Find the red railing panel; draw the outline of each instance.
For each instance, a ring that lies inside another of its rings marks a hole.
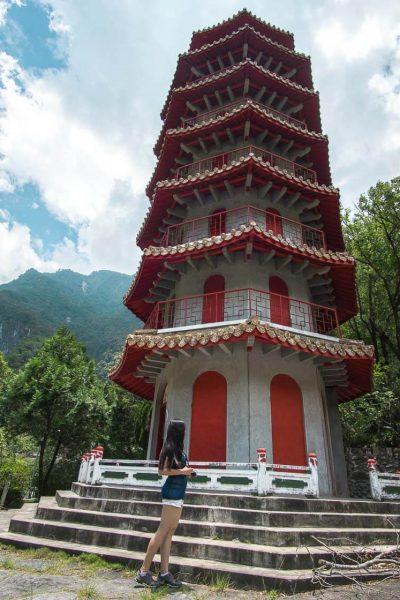
[[[258,208],[248,205],[238,208],[230,209],[188,221],[180,224],[169,226],[161,241],[161,246],[173,246],[194,241],[236,229],[243,225],[255,223],[264,231],[270,230],[276,235],[280,234],[285,239],[319,249],[326,247],[324,232],[312,227],[282,216],[271,211]]]
[[[144,328],[169,329],[178,329],[206,323],[226,322],[246,319],[252,316],[257,316],[264,321],[292,327],[297,330],[326,334],[336,332],[340,337],[340,331],[336,309],[308,302],[294,298],[260,290],[248,288],[199,295],[158,302],[146,323]]]
[[[251,155],[255,156],[264,162],[283,171],[308,181],[316,182],[316,172],[268,151],[254,146],[247,146],[229,152],[217,155],[179,167],[175,173],[175,179],[187,178],[190,176],[197,176],[223,167]]]
[[[289,123],[293,124],[302,129],[307,129],[307,126],[305,122],[272,108],[248,97],[243,97],[225,105],[200,114],[190,118],[185,118],[182,124],[183,129],[197,124],[204,123],[217,117],[222,116],[230,112],[239,106],[243,105],[250,102],[271,115]]]

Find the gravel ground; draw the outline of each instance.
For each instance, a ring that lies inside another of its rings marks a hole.
[[[215,598],[223,600],[243,600],[258,599],[273,600],[285,597],[274,590],[266,592],[235,590],[226,588],[223,581],[216,581],[214,586],[186,584],[178,591],[171,591],[164,589],[153,592],[137,585],[134,579],[134,572],[124,567],[108,564],[93,556],[83,558],[67,556],[63,553],[52,553],[45,549],[33,550],[18,550],[11,547],[0,546],[0,600],[129,600],[133,599],[156,600],[163,598],[178,600],[209,600]],[[400,580],[387,582],[364,585],[362,589],[345,586],[288,596],[293,600],[400,600]]]

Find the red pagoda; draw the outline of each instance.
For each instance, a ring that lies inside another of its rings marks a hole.
[[[158,162],[147,188],[150,206],[136,241],[144,253],[138,271],[123,303],[145,323],[143,329],[128,335],[121,359],[109,377],[127,390],[154,402],[147,458],[156,459],[161,446],[166,418],[183,418],[187,425],[187,440],[190,460],[248,462],[255,459],[257,447],[263,446],[273,463],[281,465],[305,465],[308,452],[318,454],[321,495],[347,495],[347,481],[338,404],[349,401],[371,390],[373,348],[341,336],[340,326],[357,313],[354,259],[345,252],[340,221],[338,190],[332,186],[328,152],[328,140],[321,130],[318,92],[313,89],[310,58],[295,51],[292,34],[272,26],[244,10],[224,22],[193,34],[189,51],[179,56],[176,72],[162,113],[163,127],[154,149]]]

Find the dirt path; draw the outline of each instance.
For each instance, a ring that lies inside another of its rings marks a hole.
[[[180,591],[171,591],[164,589],[153,592],[137,586],[134,579],[134,572],[126,567],[106,563],[94,555],[87,555],[83,557],[72,557],[60,552],[56,553],[44,549],[28,550],[17,550],[11,547],[0,546],[0,600],[131,600],[135,599],[152,600],[163,598],[178,600],[209,600],[215,598],[223,600],[244,600],[257,599],[274,600],[282,597],[274,590],[259,592],[227,589],[227,581],[215,580],[212,585],[190,584],[184,585]],[[339,587],[323,592],[317,591],[289,596],[293,600],[309,600],[313,599],[334,600],[400,600],[400,580],[366,586],[361,590],[345,587]]]

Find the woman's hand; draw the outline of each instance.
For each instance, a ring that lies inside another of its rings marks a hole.
[[[181,469],[180,470],[181,474],[190,477],[192,474],[194,470],[193,468],[189,467],[185,467]]]

